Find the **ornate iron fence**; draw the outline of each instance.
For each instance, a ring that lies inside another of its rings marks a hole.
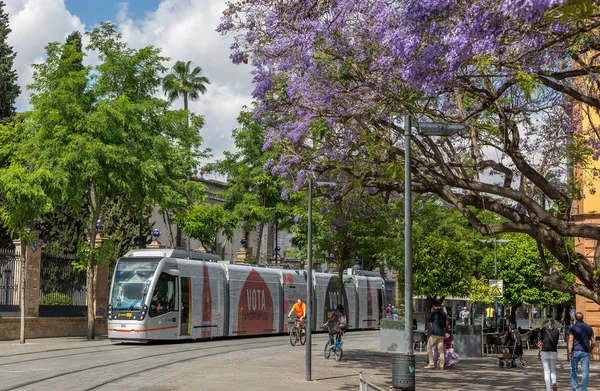
[[[40,268],[40,305],[69,306],[86,306],[86,272],[74,269],[73,263],[78,259],[76,257],[67,255],[57,255],[42,253]]]
[[[10,249],[0,249],[0,306],[19,306],[18,296],[19,298],[18,285],[15,281],[19,280],[20,269],[18,260],[14,250]]]

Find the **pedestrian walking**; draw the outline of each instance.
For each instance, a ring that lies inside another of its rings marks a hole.
[[[454,351],[452,347],[452,342],[453,338],[450,330],[447,323],[444,329],[445,337],[444,335],[445,360],[444,369],[448,369],[452,367],[459,362],[460,356],[456,353]],[[433,352],[434,365],[439,366],[439,352],[437,346],[433,346],[432,350]]]
[[[388,305],[385,310],[386,318],[392,318],[392,308],[391,304],[388,304]]]
[[[438,300],[433,300],[432,305],[432,311],[428,319],[431,326],[431,333],[428,340],[427,348],[429,364],[424,369],[444,369],[445,361],[445,351],[444,342],[445,334],[444,329],[447,323],[447,318],[444,312],[440,306]],[[438,368],[434,363],[433,352],[433,346],[436,346],[440,355]]]
[[[570,363],[570,371],[572,391],[587,391],[587,387],[589,375],[589,364],[594,335],[591,327],[583,321],[584,317],[581,312],[576,312],[575,317],[575,323],[569,327],[568,351]],[[578,365],[581,361],[581,389],[578,388],[578,380],[577,376],[578,370]]]
[[[545,321],[544,326],[540,332],[541,350],[541,359],[543,366],[545,383],[547,391],[557,391],[556,378],[556,366],[558,354],[557,351],[557,347],[559,339],[559,331],[553,318],[549,316]]]

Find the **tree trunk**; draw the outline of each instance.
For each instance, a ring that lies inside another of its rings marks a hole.
[[[533,328],[534,320],[534,305],[530,305],[529,308],[529,314],[528,318],[529,322],[529,327],[532,328]]]
[[[143,223],[142,216],[140,216],[139,225],[139,229],[138,246],[140,249],[145,248],[145,242],[146,240],[144,235],[143,234],[143,228],[142,230]]]
[[[168,215],[168,212],[163,210],[162,213],[163,220],[165,227],[166,232],[167,230],[167,236],[169,243],[170,248],[174,248],[174,243],[173,236],[170,219]]]
[[[260,255],[262,240],[262,238],[264,230],[264,222],[260,222],[262,223],[259,223],[258,237],[256,249],[255,260],[258,265],[260,262]]]
[[[23,344],[25,343],[25,325],[26,303],[25,299],[26,275],[26,246],[25,242],[21,238],[21,253],[19,257],[20,265],[20,280],[21,278],[19,289],[20,293],[19,297],[20,305],[20,343]]]
[[[175,241],[174,239],[175,246],[170,246],[173,248],[177,247],[178,248],[184,247],[182,245],[182,234],[181,229],[178,224],[177,226],[176,224]],[[184,110],[186,110],[186,121],[188,128],[190,125],[190,116],[188,110],[188,94],[184,90],[183,94],[184,106]],[[188,247],[189,249],[189,245],[188,243]]]
[[[95,240],[96,239],[92,239],[90,245],[90,251],[88,255],[86,275],[86,297],[88,309],[87,324],[87,339],[91,340],[95,339],[95,303],[94,280],[95,271],[94,268],[94,261],[93,248]],[[94,230],[93,238],[95,238],[95,228]]]
[[[95,339],[95,318],[96,314],[95,291],[95,277],[94,250],[96,245],[97,225],[96,227],[97,222],[100,218],[100,214],[102,207],[102,202],[96,198],[95,202],[91,201],[91,205],[94,205],[92,213],[90,242],[88,244],[88,252],[86,276],[86,299],[88,308],[87,325],[87,339],[91,340]],[[91,193],[97,195],[94,191]]]
[[[266,251],[267,263],[271,262],[274,256],[274,228],[273,223],[269,222],[267,225],[267,245],[266,243],[267,248]]]
[[[343,304],[343,297],[345,293],[344,287],[343,274],[344,269],[343,268],[343,262],[340,262],[338,266],[338,293],[339,291],[338,298],[338,305]],[[345,309],[346,314],[348,310],[349,309]]]
[[[516,319],[517,313],[519,306],[515,305],[511,306],[510,322],[511,326],[512,324],[516,324]]]

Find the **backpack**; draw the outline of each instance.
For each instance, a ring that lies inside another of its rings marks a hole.
[[[341,313],[339,317],[339,321],[338,325],[340,328],[344,328],[347,327],[347,320],[346,315]]]

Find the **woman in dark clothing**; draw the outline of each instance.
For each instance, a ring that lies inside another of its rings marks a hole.
[[[557,391],[556,378],[557,348],[559,337],[559,331],[556,326],[555,321],[550,317],[545,320],[544,326],[540,332],[540,340],[542,344],[541,355],[541,360],[543,365],[545,382],[547,391]]]
[[[346,329],[347,323],[346,316],[344,312],[344,306],[341,304],[339,304],[336,309],[331,316],[323,326],[328,328],[329,332],[329,341],[330,339],[329,349],[333,349],[335,346],[336,338],[339,338],[339,335]]]

